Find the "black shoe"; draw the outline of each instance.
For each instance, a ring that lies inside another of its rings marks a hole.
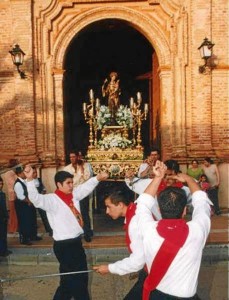
[[[42,240],[42,237],[36,236],[35,238],[31,238],[31,241],[38,241]]]
[[[92,238],[90,236],[86,235],[85,234],[84,238],[86,242],[91,242],[92,240]]]
[[[217,215],[221,215],[221,211],[218,211],[214,213]]]
[[[12,255],[12,251],[8,250],[4,251],[6,252],[0,253],[1,258],[2,257],[6,257],[10,255],[11,253]]]

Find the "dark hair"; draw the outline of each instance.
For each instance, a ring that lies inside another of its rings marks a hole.
[[[161,214],[163,219],[177,219],[181,218],[185,207],[187,204],[187,197],[185,192],[183,189],[175,187],[168,187],[161,192],[160,193],[158,197],[158,202]]]
[[[23,168],[24,167],[20,166],[16,168],[15,171],[15,172],[17,175],[22,173],[23,172]]]
[[[197,159],[193,159],[191,163],[193,164],[195,161],[198,165],[199,163]]]
[[[157,152],[159,156],[160,154],[160,150],[156,147],[151,147],[150,150],[149,154],[152,152]]]
[[[111,191],[111,193],[105,196],[104,200],[109,199],[110,199],[111,203],[117,206],[121,201],[123,203],[127,206],[132,202],[130,198],[130,194],[128,190],[126,189],[122,189],[122,190],[115,188]]]
[[[213,164],[214,163],[212,159],[209,157],[205,157],[204,160],[211,164]]]
[[[175,160],[174,160],[170,159],[172,160],[167,160],[163,163],[167,166],[167,169],[175,171],[176,174],[180,172],[180,168],[179,163]]]
[[[77,150],[75,149],[71,149],[68,154],[71,155],[69,154],[73,154],[72,153],[77,155]]]
[[[3,180],[1,176],[0,177],[0,182],[3,182]]]
[[[58,171],[55,175],[54,179],[56,186],[58,182],[62,184],[65,180],[69,178],[73,178],[74,176],[70,173],[66,171]]]
[[[203,178],[204,177],[208,183],[208,177],[204,174],[202,174],[199,179]]]

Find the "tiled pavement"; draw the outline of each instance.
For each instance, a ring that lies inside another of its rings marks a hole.
[[[118,220],[114,221],[102,213],[94,215],[94,235],[92,242],[88,243],[83,240],[83,243],[89,258],[93,264],[102,261],[113,261],[121,258],[127,254],[125,243],[125,237],[122,228],[123,220]],[[52,238],[45,233],[41,224],[39,226],[39,235],[43,237],[42,241],[35,242],[30,246],[20,245],[19,243],[17,234],[9,234],[8,241],[9,249],[13,251],[12,255],[5,259],[0,258],[0,261],[7,260],[8,263],[36,263],[55,262],[55,258],[52,251]],[[228,231],[229,209],[222,209],[222,215],[212,217],[212,223],[211,230],[204,253],[207,260],[228,260],[228,250],[229,236]]]

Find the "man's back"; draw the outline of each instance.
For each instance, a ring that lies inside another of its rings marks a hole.
[[[179,297],[191,297],[196,293],[197,281],[201,260],[203,248],[210,230],[210,209],[207,196],[204,192],[198,191],[193,194],[193,204],[194,208],[192,221],[187,223],[189,230],[188,236],[183,246],[179,250],[164,276],[156,288],[161,292]],[[144,194],[139,197],[137,209],[137,214],[140,216],[139,221],[139,226],[142,233],[143,233],[145,258],[148,270],[151,269],[152,262],[157,254],[164,240],[158,233],[157,228],[159,222],[152,221],[150,213],[150,208],[153,204],[152,198],[148,195]]]

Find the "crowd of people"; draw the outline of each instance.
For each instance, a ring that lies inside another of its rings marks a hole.
[[[138,272],[138,279],[136,283],[126,296],[124,300],[183,299],[200,299],[196,293],[198,276],[203,248],[210,230],[210,220],[212,209],[216,215],[221,214],[218,198],[218,191],[220,180],[217,165],[208,157],[204,158],[202,167],[196,159],[192,161],[185,174],[181,172],[178,162],[172,159],[161,162],[158,148],[152,148],[148,156],[139,167],[137,177],[131,169],[126,172],[126,189],[121,190],[114,188],[104,200],[107,214],[113,219],[125,217],[126,244],[130,254],[128,258],[106,265],[95,266],[94,270],[102,275],[110,273],[121,275]],[[7,231],[12,233],[19,232],[19,243],[28,246],[42,239],[37,232],[37,211],[40,215],[45,230],[54,240],[53,249],[59,264],[59,273],[74,272],[83,272],[67,276],[60,276],[60,282],[53,299],[72,299],[89,300],[87,262],[82,242],[82,236],[86,242],[92,242],[93,234],[92,220],[90,212],[92,198],[91,194],[100,181],[105,181],[109,178],[107,172],[102,172],[94,176],[92,166],[84,158],[81,151],[70,151],[69,155],[70,163],[62,170],[57,172],[54,178],[56,189],[53,193],[47,193],[46,189],[34,166],[27,165],[23,166],[17,160],[10,160],[9,169],[0,178],[0,256],[7,256],[11,253],[7,245]],[[192,220],[188,222],[184,221],[187,207],[192,207]],[[126,192],[129,188],[139,196],[136,201],[130,198],[130,193]],[[6,185],[7,195],[3,192],[3,181]]]

